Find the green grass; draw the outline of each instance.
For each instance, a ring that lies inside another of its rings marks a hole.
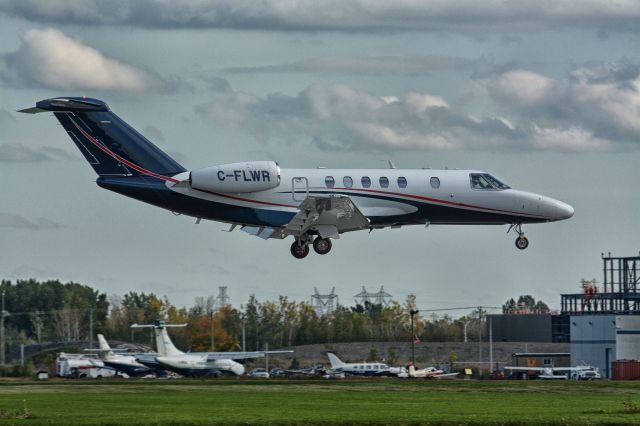
[[[373,380],[309,381],[190,380],[72,381],[52,381],[44,383],[13,381],[0,381],[0,415],[0,425],[159,425],[268,424],[457,424],[528,425],[551,424],[557,425],[620,424],[640,424],[640,384],[632,382],[542,382],[412,381],[389,379]],[[25,403],[29,416],[23,416]]]

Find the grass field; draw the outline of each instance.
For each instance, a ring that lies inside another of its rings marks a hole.
[[[272,424],[497,424],[529,425],[550,424],[640,424],[640,382],[547,382],[412,381],[389,379],[373,380],[309,381],[190,380],[158,381],[53,381],[48,382],[0,381],[0,425],[157,425]]]

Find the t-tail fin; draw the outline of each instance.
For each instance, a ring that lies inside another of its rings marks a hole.
[[[332,353],[328,352],[327,355],[329,359],[332,369],[336,369],[341,368],[346,364],[340,360],[334,353]]]
[[[157,351],[160,356],[175,356],[185,354],[176,348],[170,338],[167,331],[166,327],[162,326],[154,327],[157,349]]]
[[[145,175],[164,180],[173,181],[170,176],[186,171],[183,167],[112,112],[105,102],[95,99],[79,97],[43,99],[33,108],[29,108],[19,111],[27,113],[53,112],[80,151],[99,176],[124,176]]]

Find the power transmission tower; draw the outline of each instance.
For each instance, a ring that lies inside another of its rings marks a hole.
[[[215,308],[217,309],[221,309],[228,305],[229,305],[229,301],[230,299],[227,293],[227,286],[220,286],[218,295],[216,298],[216,304]]]
[[[367,291],[365,286],[362,286],[362,291],[354,296],[356,303],[364,306],[367,303],[377,305],[388,306],[392,299],[392,295],[384,291],[384,286],[381,286],[379,291],[374,293]]]
[[[312,305],[316,311],[319,316],[322,316],[330,313],[334,311],[338,304],[338,296],[335,292],[335,288],[334,286],[329,294],[320,294],[317,288],[318,287],[314,287],[314,293],[311,297]]]

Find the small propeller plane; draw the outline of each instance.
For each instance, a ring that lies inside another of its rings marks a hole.
[[[408,377],[414,378],[437,379],[452,378],[457,377],[460,373],[445,373],[445,371],[438,369],[434,367],[427,367],[423,369],[415,369],[414,365],[410,363],[408,370]]]
[[[340,372],[353,375],[376,376],[391,376],[406,375],[406,369],[403,367],[393,367],[381,362],[373,361],[374,362],[351,363],[344,363],[336,354],[328,352],[327,355],[331,365],[331,373]]]
[[[397,169],[390,161],[390,169],[283,169],[274,161],[251,161],[211,166],[194,170],[187,170],[112,112],[104,101],[83,97],[62,97],[38,101],[36,106],[19,111],[26,113],[52,112],[98,175],[97,184],[101,187],[173,212],[194,217],[197,223],[204,219],[229,223],[231,232],[238,227],[248,233],[264,239],[294,238],[290,251],[295,258],[302,259],[310,253],[310,246],[321,256],[332,250],[332,240],[346,232],[400,227],[407,225],[507,225],[517,233],[516,248],[523,250],[530,244],[522,229],[523,224],[558,221],[572,217],[575,211],[570,205],[546,196],[514,189],[491,174],[480,170]]]

